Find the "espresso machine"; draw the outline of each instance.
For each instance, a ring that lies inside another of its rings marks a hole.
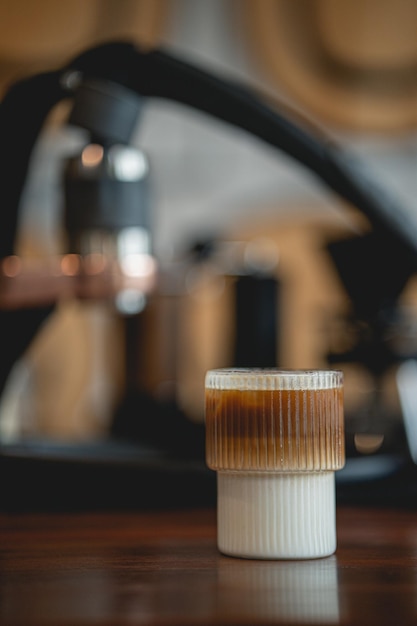
[[[2,351],[0,362],[0,393],[12,369],[53,311],[62,289],[82,298],[112,298],[124,319],[127,346],[139,343],[145,330],[142,320],[147,303],[160,278],[153,253],[150,221],[148,167],[145,155],[129,146],[133,130],[149,98],[168,100],[196,109],[222,123],[227,123],[284,154],[319,179],[322,184],[363,215],[368,225],[364,232],[346,239],[323,243],[343,285],[351,305],[343,323],[355,328],[355,339],[348,349],[330,346],[326,359],[332,365],[358,361],[378,379],[393,363],[416,362],[417,352],[404,353],[387,340],[400,312],[398,303],[402,290],[417,269],[417,219],[366,174],[366,168],[317,130],[272,107],[263,97],[246,86],[215,76],[163,50],[145,51],[126,42],[113,42],[86,51],[59,69],[23,79],[8,90],[0,106],[0,162],[3,222],[0,229],[0,254],[3,270],[0,286],[0,327]],[[215,496],[214,478],[204,465],[204,425],[191,423],[173,400],[162,404],[131,384],[115,414],[109,442],[71,449],[40,446],[0,445],[0,467],[13,478],[4,500],[7,506],[126,506],[212,502]],[[31,155],[49,112],[64,99],[72,102],[68,123],[83,128],[90,138],[80,153],[68,159],[64,169],[65,215],[68,248],[63,256],[69,270],[58,278],[53,272],[38,283],[44,287],[37,292],[34,276],[25,282],[15,252],[20,206]],[[236,280],[237,337],[231,366],[282,366],[269,349],[275,340],[279,285],[263,272]],[[375,501],[388,502],[396,498],[409,502],[416,490],[411,435],[401,422],[393,437],[395,458],[402,459],[394,471],[374,482],[351,480],[349,473],[339,489],[341,499],[375,496]],[[375,425],[377,411],[370,420],[355,414],[352,433],[382,431],[393,434],[389,421]],[[62,495],[58,500],[51,482],[51,466],[63,484]],[[12,289],[19,281],[26,298],[23,305]],[[248,308],[256,299],[264,306]],[[204,255],[210,256],[212,249],[204,246]],[[147,418],[139,421],[131,417],[139,414]],[[387,479],[392,492],[387,499]],[[265,314],[269,315],[265,336]],[[358,456],[352,445],[351,457]]]

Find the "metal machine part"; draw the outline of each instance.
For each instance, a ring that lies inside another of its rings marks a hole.
[[[93,275],[103,267],[109,267],[111,273],[121,275],[127,282],[118,289],[115,295],[116,308],[123,314],[135,314],[143,310],[146,302],[146,294],[142,285],[135,283],[135,278],[143,278],[154,274],[156,265],[152,253],[149,212],[148,161],[144,153],[129,146],[119,145],[104,146],[97,143],[91,143],[84,147],[81,154],[67,160],[64,177],[65,199],[65,224],[68,237],[68,249],[73,253],[80,255]]]

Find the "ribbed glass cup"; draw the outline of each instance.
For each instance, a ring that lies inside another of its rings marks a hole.
[[[206,459],[209,467],[218,472],[218,498],[219,546],[223,552],[243,556],[265,558],[309,558],[331,553],[335,550],[334,472],[344,466],[343,373],[335,370],[224,369],[209,371],[206,376]],[[252,538],[248,543],[239,530],[240,519]],[[268,519],[271,515],[280,519],[279,529],[274,519]],[[291,520],[292,514],[297,517],[296,526]],[[322,503],[323,515],[318,504]]]

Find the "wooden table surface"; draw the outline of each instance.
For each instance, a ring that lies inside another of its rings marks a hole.
[[[51,514],[12,513],[0,515],[0,624],[61,626],[86,624],[191,625],[243,624],[253,626],[261,624],[387,624],[398,626],[417,623],[417,511],[406,511],[340,507],[338,511],[338,549],[336,555],[320,560],[291,562],[253,561],[229,558],[218,553],[216,546],[216,526],[215,511],[202,509],[173,511]]]

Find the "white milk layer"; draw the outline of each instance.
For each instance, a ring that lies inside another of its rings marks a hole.
[[[307,559],[328,556],[336,551],[335,484],[335,476],[333,471],[312,473],[226,472],[217,473],[218,487],[218,546],[220,551],[228,555],[248,558],[271,559]]]

